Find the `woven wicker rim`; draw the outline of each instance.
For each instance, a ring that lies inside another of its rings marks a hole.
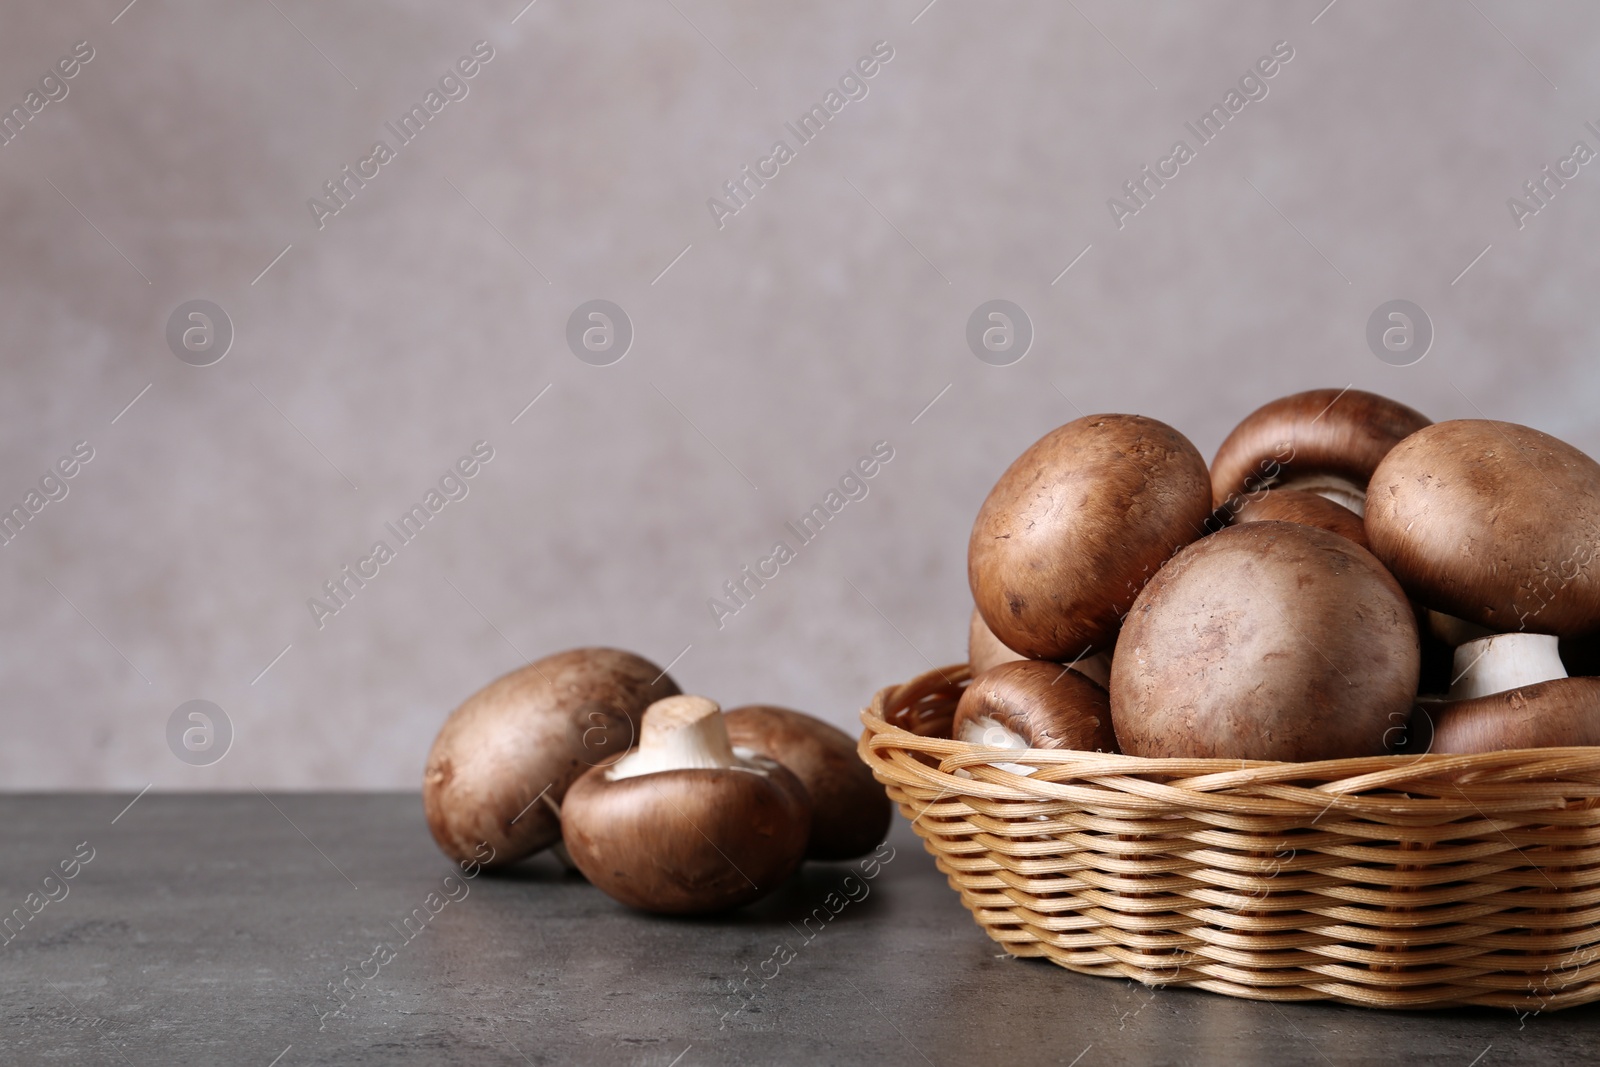
[[[1007,754],[1006,760],[1038,768],[1026,776],[992,766],[993,750],[949,739],[950,717],[971,670],[962,663],[881,690],[862,714],[860,754],[914,827],[981,927],[1015,955],[1043,955],[1070,969],[1272,1000],[1328,999],[1391,1009],[1473,1004],[1546,1011],[1600,999],[1600,747],[1529,749],[1474,755],[1383,756],[1304,763],[1211,759],[1160,759],[1056,749]]]

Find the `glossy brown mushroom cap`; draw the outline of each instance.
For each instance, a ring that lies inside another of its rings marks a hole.
[[[995,636],[984,621],[980,612],[974,606],[969,623],[968,648],[969,664],[974,675],[980,674],[989,669],[1002,663],[1022,660],[1026,658],[1008,647]]]
[[[969,542],[969,584],[985,623],[1006,646],[1031,658],[1068,661],[1095,647],[1111,645],[1124,614],[1146,581],[1174,552],[1203,534],[1211,511],[1209,478],[1203,459],[1183,434],[1158,421],[1134,415],[1095,415],[1073,421],[1049,433],[1024,452],[1003,474],[980,509]]]
[[[854,858],[871,852],[886,838],[893,812],[887,795],[857,754],[855,741],[842,731],[814,717],[795,710],[767,705],[748,705],[727,711],[724,720],[733,746],[752,750],[783,765],[801,781],[811,799],[812,818],[806,858],[825,861]]]
[[[1235,513],[1235,524],[1259,521],[1287,521],[1320,528],[1343,536],[1364,548],[1369,547],[1362,517],[1344,506],[1315,493],[1299,490],[1278,488],[1252,494]]]
[[[1124,753],[1154,757],[1204,757],[1301,761],[1383,754],[1386,732],[1409,715],[1418,684],[1420,651],[1415,615],[1401,588],[1370,553],[1337,534],[1300,524],[1268,521],[1229,527],[1185,549],[1151,580],[1125,623],[1112,668],[1111,703],[1115,733]]]
[[[990,722],[1024,739],[1030,748],[1114,752],[1118,751],[1111,722],[1109,697],[1105,690],[1077,672],[1053,663],[1038,661],[1018,661],[999,665],[972,679],[959,700],[952,727],[954,738],[984,743],[980,735]]]
[[[1273,400],[1248,416],[1225,438],[1210,467],[1215,506],[1221,508],[1230,501],[1295,475],[1321,473],[1336,475],[1364,487],[1382,458],[1403,439],[1431,423],[1424,415],[1398,402],[1361,390],[1316,389]]]
[[[565,844],[576,865],[591,883],[621,903],[646,911],[668,914],[710,913],[738,907],[770,894],[800,866],[810,829],[810,806],[804,785],[783,766],[767,761],[762,773],[743,768],[669,770],[611,781],[604,767],[592,768],[570,788],[562,812]]]
[[[1428,606],[1499,632],[1520,631],[1573,637],[1600,629],[1600,464],[1570,445],[1537,430],[1515,424],[1485,420],[1455,420],[1427,427],[1395,447],[1379,466],[1369,488],[1366,527],[1374,552],[1413,596]]]
[[[493,849],[489,867],[506,866],[560,841],[561,829],[556,810],[571,784],[591,766],[620,757],[634,742],[643,711],[655,701],[679,693],[677,685],[657,665],[632,653],[608,648],[579,648],[548,656],[496,680],[469,698],[448,718],[433,743],[425,767],[422,799],[429,829],[444,854],[458,861],[482,861]]]
[[[1425,707],[1433,722],[1431,753],[1439,754],[1467,754],[1526,748],[1600,745],[1600,677],[1555,679],[1471,700],[1431,704]]]

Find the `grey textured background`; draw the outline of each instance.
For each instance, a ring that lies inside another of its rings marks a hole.
[[[722,700],[785,702],[847,726],[875,688],[963,656],[968,605],[963,554],[972,515],[998,472],[1030,441],[1081,411],[1138,411],[1176,424],[1209,456],[1238,416],[1285,391],[1350,384],[1396,396],[1438,419],[1486,414],[1532,424],[1600,453],[1594,300],[1600,165],[1587,167],[1519,232],[1505,201],[1600,121],[1600,9],[1571,4],[1326,2],[1166,5],[910,2],[748,6],[699,0],[485,2],[330,5],[291,0],[11,4],[0,18],[0,101],[9,109],[78,40],[96,56],[0,155],[5,388],[0,394],[0,498],[8,507],[80,439],[96,457],[0,554],[0,788],[415,788],[431,736],[452,706],[521,659],[584,643],[616,644],[668,663],[683,686]],[[480,438],[496,452],[469,490],[319,632],[305,603]],[[705,604],[880,438],[896,453],[870,488],[720,632]],[[480,38],[496,49],[481,75],[321,231],[305,204]],[[1197,159],[1119,231],[1105,203],[1281,39],[1296,56]],[[705,203],[881,39],[895,56],[824,132],[719,232]],[[979,363],[963,341],[968,313],[996,296],[1021,304],[1038,332],[1027,358],[1003,369]],[[220,303],[237,331],[228,357],[206,369],[179,363],[163,341],[167,316],[193,297]],[[237,732],[229,756],[207,769],[180,764],[164,741],[171,710],[196,697],[224,707]],[[592,368],[566,350],[567,315],[597,296],[626,308],[637,337],[621,363]],[[1366,349],[1366,318],[1392,297],[1417,301],[1438,335],[1420,364],[1391,368]]]

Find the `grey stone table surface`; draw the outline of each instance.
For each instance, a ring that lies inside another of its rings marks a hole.
[[[722,919],[661,919],[626,910],[544,856],[508,875],[462,878],[431,844],[416,794],[172,794],[150,793],[129,804],[132,794],[0,795],[0,909],[32,915],[0,945],[0,1063],[151,1064],[621,1064],[684,1067],[721,1063],[1381,1064],[1418,1062],[1467,1065],[1592,1062],[1597,1007],[1522,1018],[1505,1011],[1387,1013],[1330,1005],[1272,1005],[1074,974],[1041,961],[1009,958],[975,926],[904,822],[898,820],[878,864],[811,865],[769,900]],[[328,993],[350,975],[344,999]]]

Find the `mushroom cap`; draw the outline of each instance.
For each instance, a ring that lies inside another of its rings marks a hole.
[[[1600,464],[1565,442],[1525,426],[1487,420],[1455,420],[1428,426],[1398,445],[1380,464],[1369,486],[1366,526],[1372,549],[1407,590],[1425,605],[1499,632],[1522,631],[1577,637],[1600,627]]]
[[[1343,505],[1315,493],[1295,489],[1277,488],[1250,495],[1235,514],[1234,524],[1274,520],[1294,522],[1327,530],[1345,537],[1364,548],[1369,546],[1362,517]]]
[[[667,770],[611,781],[604,766],[591,768],[570,789],[561,812],[565,844],[578,868],[591,883],[625,905],[666,915],[710,913],[738,907],[764,897],[795,872],[804,857],[810,826],[810,801],[800,780],[777,762],[758,757],[759,771],[746,767]]]
[[[969,664],[974,676],[1002,663],[1027,659],[1008,647],[996,637],[984,621],[981,613],[974,607],[969,624],[968,648]]]
[[[1356,390],[1315,389],[1274,400],[1245,417],[1223,442],[1210,466],[1215,507],[1222,508],[1230,499],[1278,482],[1290,474],[1328,473],[1364,486],[1387,452],[1407,436],[1430,424],[1430,420],[1410,407],[1372,393]]]
[[[837,728],[805,713],[777,706],[747,705],[725,712],[725,724],[733,745],[773,759],[794,774],[809,793],[812,815],[806,858],[816,860],[845,860],[870,853],[886,838],[893,812],[887,795],[857,754],[855,741]]]
[[[952,730],[954,738],[963,739],[964,729],[983,730],[985,719],[1021,737],[1030,748],[1117,752],[1110,712],[1109,697],[1105,690],[1079,673],[1050,662],[1026,660],[1001,664],[975,677],[962,694],[955,713]]]
[[[1433,722],[1431,752],[1442,754],[1467,754],[1526,748],[1600,745],[1600,677],[1579,677],[1554,679],[1475,699],[1430,704],[1425,707]]]
[[[1345,538],[1321,529],[1282,521],[1261,521],[1225,529],[1181,551],[1145,588],[1124,626],[1114,662],[1110,690],[1113,725],[1123,752],[1146,757],[1202,757],[1298,761],[1383,754],[1386,731],[1409,716],[1418,684],[1420,651],[1415,615],[1401,588],[1371,554]]]
[[[1202,535],[1211,512],[1209,478],[1203,459],[1186,437],[1166,424],[1142,416],[1112,414],[1084,417],[1057,428],[1028,448],[1003,474],[980,509],[969,542],[969,583],[983,620],[1004,645],[1031,658],[1067,661],[1113,641],[1123,616],[1146,581],[1175,551]]]
[[[634,742],[642,713],[653,701],[679,693],[676,683],[655,664],[629,652],[607,648],[579,648],[548,656],[503,676],[467,699],[444,723],[429,752],[423,780],[423,804],[429,828],[442,851],[456,861],[483,860],[479,850],[485,843],[494,849],[490,868],[511,864],[561,840],[561,825],[555,810],[571,785],[588,767],[623,755]]]

